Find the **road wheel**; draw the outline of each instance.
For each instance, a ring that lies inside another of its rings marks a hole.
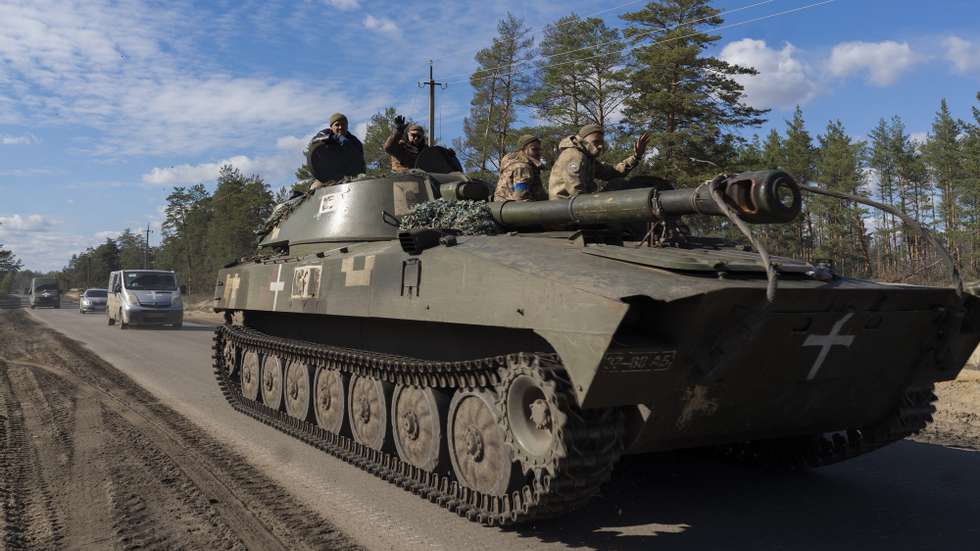
[[[226,367],[230,376],[234,375],[238,365],[239,355],[238,350],[230,340],[225,342],[223,352],[225,364]]]
[[[449,401],[443,393],[430,389],[398,385],[395,390],[392,400],[392,428],[395,445],[399,455],[403,460],[424,470],[431,471],[448,466],[448,451],[444,443],[442,428],[446,417]]]
[[[450,457],[454,473],[461,484],[472,489],[496,496],[504,496],[519,483],[519,470],[513,460],[512,453],[500,425],[493,394],[485,391],[462,391],[455,394],[450,404],[447,424],[448,428],[447,435]]]
[[[261,389],[263,403],[274,410],[279,410],[282,404],[283,396],[283,374],[285,363],[283,359],[279,357],[266,357],[261,368],[261,376],[262,380]]]
[[[391,433],[388,420],[388,405],[391,394],[392,384],[358,375],[354,375],[351,380],[348,395],[348,418],[354,439],[359,443],[376,450],[386,450],[391,448]]]
[[[241,367],[241,389],[244,398],[252,401],[256,401],[259,395],[260,379],[260,360],[258,354],[252,350],[244,354]]]
[[[298,362],[291,362],[286,369],[284,387],[284,398],[287,413],[292,417],[305,421],[309,416],[312,400],[312,387],[310,379],[310,370],[306,365]]]
[[[334,434],[340,434],[342,429],[345,415],[345,396],[346,398],[344,375],[331,364],[319,368],[316,373],[314,385],[314,410],[317,423],[320,427]]]

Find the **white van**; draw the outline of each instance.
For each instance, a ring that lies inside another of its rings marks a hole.
[[[108,325],[118,324],[124,329],[131,325],[171,325],[176,328],[180,328],[183,320],[182,287],[178,287],[175,273],[171,271],[157,270],[118,270],[110,273],[106,311]]]

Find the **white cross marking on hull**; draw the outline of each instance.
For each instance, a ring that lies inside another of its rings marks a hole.
[[[269,290],[274,293],[273,308],[272,306],[273,311],[276,311],[277,307],[278,296],[279,292],[283,291],[285,286],[285,282],[281,279],[282,269],[282,264],[278,265],[278,269],[276,281],[270,283]]]
[[[827,335],[809,335],[802,346],[820,346],[821,349],[807,377],[808,381],[814,379],[819,371],[831,348],[836,345],[843,346],[849,348],[855,338],[854,335],[841,335],[840,331],[844,324],[853,316],[853,312],[845,315],[833,325],[831,332]]]

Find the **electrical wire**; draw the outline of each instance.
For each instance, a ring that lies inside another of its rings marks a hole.
[[[583,19],[591,18],[601,14],[619,10],[627,6],[650,1],[648,0],[633,0],[614,7],[607,8],[582,16]],[[440,61],[446,59],[451,56],[441,56],[443,57],[434,58],[430,61]],[[569,24],[572,22],[568,22],[564,23],[555,23],[556,29]],[[528,31],[539,31],[544,29],[546,27],[541,27],[537,28],[532,28]],[[475,50],[471,53],[476,53],[480,50]],[[428,61],[424,64],[428,67]]]
[[[833,3],[838,0],[824,0],[796,8],[782,11],[714,28],[713,31],[725,30],[795,13]],[[702,33],[696,32],[657,41],[645,45],[637,44],[623,48],[623,52],[630,51],[639,47],[652,47],[692,37]],[[466,82],[475,83],[492,78],[500,78],[519,74],[524,71],[514,71],[504,74],[465,79],[447,82],[447,84]],[[609,52],[548,65],[536,68],[541,69],[558,67],[590,60],[605,56]]]
[[[686,21],[661,29],[652,29],[640,33],[632,38],[634,39],[656,33],[665,32],[685,26],[699,23],[715,17],[719,17],[742,11],[775,2],[777,0],[765,0],[751,4],[743,6],[715,14],[707,17],[703,17]],[[586,50],[592,50],[607,45],[619,42],[619,40],[609,40],[604,42],[575,49],[565,51],[531,60],[523,61],[511,64],[506,64],[490,68],[477,71],[470,75],[466,80],[482,73],[487,73],[508,67],[524,65],[533,61],[539,61],[543,59],[551,59]]]

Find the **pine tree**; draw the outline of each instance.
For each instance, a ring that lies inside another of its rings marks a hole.
[[[107,277],[109,272],[121,269],[120,251],[115,241],[110,238],[106,238],[106,241],[95,249],[94,256],[98,259]]]
[[[12,251],[3,249],[2,244],[0,244],[0,272],[11,272],[19,270],[22,265],[20,260],[16,258],[16,257]]]
[[[572,13],[545,27],[539,50],[541,58],[537,65],[537,85],[525,102],[533,107],[538,117],[568,135],[586,124],[608,126],[610,115],[620,107],[628,92],[624,80],[625,45],[618,30],[610,28],[599,18],[582,18]]]
[[[120,251],[120,263],[122,269],[138,269],[144,267],[144,261],[145,245],[142,237],[134,233],[127,227],[123,232],[116,240],[117,245]]]
[[[497,24],[498,35],[494,38],[490,47],[480,50],[475,57],[479,68],[471,75],[470,82],[474,90],[469,116],[464,121],[464,157],[469,169],[476,170],[485,175],[491,170],[497,170],[514,137],[512,130],[516,122],[516,108],[525,100],[531,89],[530,77],[526,75],[526,68],[533,54],[534,38],[523,21],[509,13]]]
[[[207,269],[207,236],[212,214],[210,206],[210,195],[202,184],[198,184],[189,188],[177,187],[168,195],[164,221],[162,225],[162,241],[159,256],[159,265],[177,271],[178,279],[186,284],[192,293],[213,286],[213,279],[208,279],[211,275]]]
[[[780,149],[779,168],[787,172],[802,184],[806,184],[814,179],[817,155],[812,138],[806,127],[801,108],[797,105],[792,119],[786,122],[786,138],[782,141]],[[809,196],[805,194],[802,213],[793,225],[785,225],[779,233],[779,248],[796,257],[811,258],[813,254],[814,229],[809,210]]]
[[[383,150],[384,144],[395,128],[394,118],[399,114],[394,107],[386,107],[383,111],[373,114],[368,123],[364,143],[364,153],[369,175],[376,176],[391,172],[390,156]],[[415,121],[407,120],[408,125]]]
[[[771,129],[762,148],[762,154],[764,166],[759,168],[778,169],[783,159],[783,141],[776,129]]]
[[[723,166],[733,158],[737,139],[728,132],[733,129],[761,125],[768,110],[754,109],[743,102],[743,87],[734,80],[734,76],[758,74],[754,69],[737,66],[703,54],[721,38],[708,32],[723,23],[718,10],[710,6],[708,0],[657,0],[647,4],[645,8],[622,16],[629,24],[623,35],[635,46],[627,77],[632,93],[625,102],[625,117],[632,129],[651,132],[651,144],[659,152],[655,164],[655,172],[675,180],[705,172],[701,165],[692,163],[691,158],[710,160]]]
[[[0,296],[6,295],[10,293],[12,286],[14,278],[14,271],[9,271],[7,272],[0,272],[0,292]]]
[[[867,235],[863,220],[863,211],[858,205],[832,198],[819,196],[810,200],[814,227],[815,257],[831,259],[840,272],[853,276],[866,276],[871,274],[871,261]],[[818,137],[819,143],[818,155],[814,167],[816,177],[827,189],[859,196],[863,180],[861,161],[863,144],[852,142],[840,120],[828,123],[825,134]]]
[[[253,253],[257,243],[255,232],[269,215],[273,206],[271,191],[259,175],[244,175],[236,168],[226,164],[219,171],[216,189],[209,201],[212,214],[207,233],[207,266],[212,274],[223,264]]]
[[[963,263],[966,273],[973,278],[980,277],[980,91],[976,97],[978,105],[972,108],[973,121],[965,124],[965,136],[962,141],[963,165],[963,173],[961,202],[967,215],[963,217],[964,230],[969,234],[969,252]]]
[[[929,139],[923,148],[924,156],[941,195],[941,210],[942,224],[950,250],[957,260],[962,259],[963,252],[961,248],[962,234],[960,203],[964,185],[963,154],[959,136],[962,129],[961,123],[953,118],[949,111],[946,100],[942,99],[940,109],[936,114]]]

